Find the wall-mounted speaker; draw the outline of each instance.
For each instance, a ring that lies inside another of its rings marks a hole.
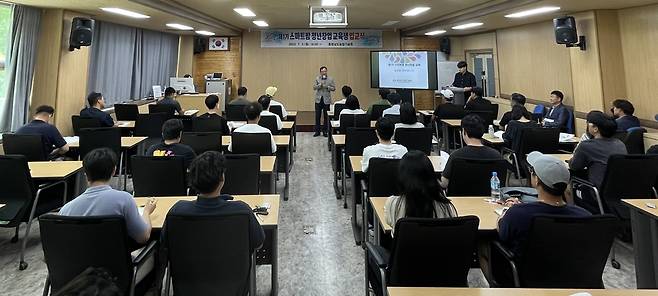
[[[448,55],[449,55],[451,51],[451,47],[450,38],[448,37],[442,37],[439,41],[439,45],[440,51]]]
[[[207,50],[208,48],[208,38],[204,38],[195,36],[194,39],[194,54],[198,54]]]
[[[72,21],[69,42],[69,50],[72,51],[75,49],[78,49],[83,46],[90,46],[92,43],[93,36],[94,20],[86,18],[79,17],[75,17]]]
[[[578,47],[582,50],[586,50],[586,40],[585,36],[578,36],[576,25],[576,21],[574,17],[570,16],[565,16],[567,17],[556,18],[553,20],[555,35],[556,40],[557,44],[564,44],[568,47]]]

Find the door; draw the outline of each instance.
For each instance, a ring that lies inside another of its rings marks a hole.
[[[474,75],[476,76],[477,86],[484,88],[484,95],[488,97],[492,97],[496,96],[495,81],[495,73],[493,59],[493,54],[489,53],[479,53],[473,55],[474,67]]]

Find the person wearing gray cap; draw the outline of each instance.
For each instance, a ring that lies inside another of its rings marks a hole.
[[[501,242],[511,249],[514,252],[515,256],[519,256],[520,246],[528,234],[533,217],[540,214],[561,215],[579,217],[592,215],[586,210],[574,205],[569,205],[562,199],[570,179],[570,174],[565,163],[557,158],[534,151],[527,156],[528,167],[531,175],[531,183],[538,193],[538,198],[537,202],[518,204],[511,207],[499,218],[498,225],[498,231]]]

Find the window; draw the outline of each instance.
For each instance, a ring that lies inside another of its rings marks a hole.
[[[12,15],[12,9],[10,5],[0,3],[0,106],[4,106],[4,101],[6,100],[7,84],[6,67],[8,66],[6,61],[8,50],[11,29],[13,20]],[[0,113],[0,117],[3,117],[5,114]],[[3,112],[6,110],[2,110]]]

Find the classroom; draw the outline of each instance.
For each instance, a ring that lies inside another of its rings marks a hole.
[[[377,0],[1,0],[0,15],[0,296],[238,295],[495,296],[628,296],[658,295],[658,110],[651,81],[658,77],[658,56],[651,53],[658,37],[658,0]]]

